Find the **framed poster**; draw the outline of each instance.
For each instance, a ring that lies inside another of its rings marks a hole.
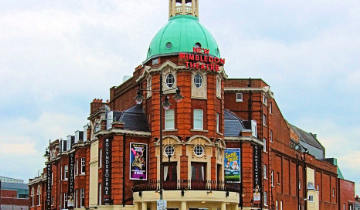
[[[130,142],[130,179],[133,180],[147,180],[147,144]]]
[[[240,183],[241,181],[241,152],[240,148],[226,148],[224,152],[224,178],[225,182],[230,183]]]

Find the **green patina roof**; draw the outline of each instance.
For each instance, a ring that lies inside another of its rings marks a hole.
[[[209,31],[200,24],[198,18],[193,16],[187,15],[178,15],[170,18],[168,23],[157,33],[151,42],[150,46],[148,50],[147,59],[148,60],[155,57],[160,56],[175,54],[181,52],[193,52],[193,48],[196,43],[200,43],[202,48],[210,49],[210,55],[220,57],[220,54],[217,43]],[[168,43],[171,43],[171,47],[168,47]]]

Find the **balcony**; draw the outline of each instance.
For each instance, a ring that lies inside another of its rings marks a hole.
[[[223,182],[209,181],[201,182],[203,181],[180,180],[171,182],[171,181],[164,182],[163,187],[164,191],[163,192],[164,200],[168,201],[169,205],[175,208],[179,208],[181,206],[176,206],[180,203],[187,203],[188,207],[192,205],[198,206],[199,205],[206,207],[211,204],[220,208],[222,204],[226,203],[228,205],[236,207],[239,202],[240,194],[240,184],[226,184]],[[149,205],[154,204],[160,197],[160,184],[159,180],[151,180],[145,183],[138,184],[133,187],[133,196],[135,204],[146,203]]]

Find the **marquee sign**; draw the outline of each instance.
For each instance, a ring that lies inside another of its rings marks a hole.
[[[179,53],[179,58],[182,59],[186,60],[185,64],[187,69],[193,69],[210,71],[214,71],[218,72],[220,69],[220,65],[224,65],[225,63],[225,59],[216,57],[209,55],[210,51],[211,50],[202,48],[196,47],[193,48],[193,53]]]
[[[133,180],[147,180],[147,144],[139,143],[132,143],[134,142],[130,143],[130,179]]]
[[[47,175],[46,196],[46,210],[51,210],[51,199],[52,183],[52,164],[50,163],[49,162],[46,166]]]
[[[104,157],[104,167],[103,171],[104,189],[104,199],[105,203],[109,202],[111,198],[110,199],[111,195],[111,147],[112,143],[111,139],[105,139],[104,146],[103,145]],[[100,155],[102,155],[101,153]]]

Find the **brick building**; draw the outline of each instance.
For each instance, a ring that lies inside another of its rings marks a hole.
[[[199,22],[199,0],[169,0],[169,23],[159,31],[150,44],[146,60],[134,70],[133,76],[121,84],[110,89],[110,100],[105,102],[100,99],[94,99],[90,105],[89,125],[85,126],[83,131],[78,131],[64,139],[59,139],[50,143],[47,153],[48,160],[42,177],[33,180],[29,186],[30,190],[35,197],[39,195],[40,208],[52,209],[75,208],[120,209],[155,209],[163,188],[163,197],[169,209],[253,209],[300,210],[321,209],[332,210],[339,209],[340,192],[350,195],[351,191],[341,191],[342,184],[338,177],[337,166],[325,158],[325,149],[318,140],[316,136],[288,123],[280,111],[269,85],[261,79],[239,79],[229,78],[225,71],[225,59],[221,58],[218,46],[214,38]],[[40,187],[40,194],[35,192]]]
[[[0,176],[0,209],[5,210],[25,210],[29,209],[28,189],[27,184],[25,184],[23,180]]]

